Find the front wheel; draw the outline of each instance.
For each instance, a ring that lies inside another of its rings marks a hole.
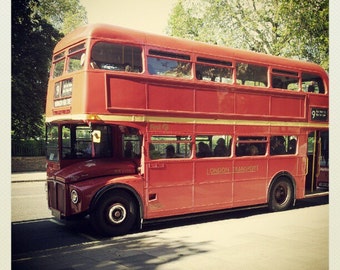
[[[137,217],[136,210],[136,205],[132,197],[127,192],[123,191],[116,191],[114,192],[110,192],[105,194],[100,198],[90,216],[91,223],[94,228],[101,234],[109,236],[113,236],[125,234],[130,231],[136,222]]]
[[[269,208],[273,211],[282,211],[287,209],[291,207],[293,204],[294,197],[293,188],[291,181],[284,177],[281,177],[276,180],[275,181],[271,187],[271,189],[269,195],[269,200],[268,204]]]

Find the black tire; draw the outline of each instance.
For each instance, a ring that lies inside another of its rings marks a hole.
[[[101,234],[107,236],[115,236],[124,234],[128,233],[135,224],[137,219],[136,206],[134,199],[127,192],[123,191],[115,191],[106,193],[102,196],[96,204],[93,210],[90,214],[90,218],[92,226]]]
[[[271,211],[282,211],[290,208],[293,204],[294,199],[294,195],[293,186],[290,180],[285,177],[280,177],[273,183],[270,190],[269,197],[268,205]]]

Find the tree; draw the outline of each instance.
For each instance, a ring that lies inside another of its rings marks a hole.
[[[57,0],[59,1],[51,0],[41,0],[32,5],[33,11],[38,14],[38,15],[56,28],[57,30],[65,35],[73,30],[79,26],[88,23],[87,18],[87,14],[85,9],[79,2],[79,0]]]
[[[41,136],[42,132],[41,127],[43,125],[44,103],[46,96],[49,62],[53,48],[61,36],[51,25],[37,15],[32,13],[30,6],[30,0],[17,0],[14,5],[12,1],[12,38],[11,42],[12,50],[12,129],[15,138],[33,138]]]
[[[302,56],[301,58],[318,63],[328,70],[329,62],[329,0],[310,0],[306,1],[288,0],[281,0],[280,11],[281,16],[285,21],[287,35],[291,35],[290,44],[294,47],[297,52],[297,54]]]
[[[43,133],[43,128],[46,94],[51,58],[54,46],[64,36],[61,32],[65,33],[79,24],[83,24],[86,19],[86,14],[82,8],[78,14],[73,8],[67,9],[69,4],[75,4],[75,8],[79,7],[79,0],[70,1],[36,0],[17,0],[12,2],[12,38],[11,42],[12,50],[12,76],[11,80],[12,84],[12,131],[14,138],[24,139],[41,137]],[[56,8],[53,13],[53,8]]]
[[[225,46],[239,48],[276,55],[312,61],[322,65],[328,70],[328,0],[299,1],[295,0],[197,0],[185,1],[179,0],[173,10],[168,23],[168,34]],[[198,5],[205,7],[197,10]],[[184,22],[189,20],[189,24]]]

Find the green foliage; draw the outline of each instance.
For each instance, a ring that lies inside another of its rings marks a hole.
[[[51,0],[40,0],[36,3],[32,4],[32,10],[49,23],[56,29],[60,32],[65,35],[73,30],[79,26],[88,23],[87,18],[87,14],[85,9],[79,2],[79,0],[57,0],[59,1]]]
[[[79,4],[79,0],[67,0],[63,1],[45,0],[17,0],[12,2],[12,37],[11,44],[12,50],[11,54],[12,58],[12,113],[11,117],[12,125],[12,135],[14,139],[41,138],[44,132],[44,113],[45,109],[46,95],[52,52],[57,42],[62,38],[63,34],[67,32],[86,21],[86,12]]]
[[[50,61],[49,60],[51,56],[53,48],[61,36],[51,25],[37,15],[32,15],[32,11],[29,6],[30,0],[16,0],[12,5],[12,38],[11,42],[12,50],[12,122],[13,137],[17,138],[31,138],[40,137],[42,134],[43,118]]]
[[[172,12],[169,19],[167,33],[171,35],[225,46],[238,48],[310,61],[320,64],[327,70],[328,64],[329,40],[328,36],[329,22],[328,17],[329,11],[328,0],[238,0],[195,0],[185,1],[179,0]]]

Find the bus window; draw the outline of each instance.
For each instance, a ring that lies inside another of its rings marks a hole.
[[[197,61],[202,63],[196,63],[196,77],[198,80],[209,81],[232,84],[230,83],[234,82],[232,80],[232,67],[231,69],[232,63],[230,62],[216,60],[199,57],[198,56]]]
[[[250,156],[265,155],[266,153],[267,143],[267,139],[266,137],[258,136],[253,136],[251,137],[238,137],[236,147],[236,156],[240,157],[241,156]]]
[[[80,44],[70,49],[69,52],[68,66],[67,71],[68,73],[76,71],[82,69],[84,65],[85,57],[85,43]]]
[[[123,157],[128,158],[140,158],[141,156],[141,143],[140,136],[138,135],[125,135],[124,133],[123,138],[123,147],[124,151],[123,153]]]
[[[87,158],[112,157],[112,149],[111,144],[112,138],[112,134],[110,126],[94,126],[91,128],[86,125],[63,125],[61,130],[62,134],[62,159]],[[96,143],[97,142],[92,141],[92,130],[100,131],[100,141]]]
[[[254,65],[245,63],[237,63],[237,83],[240,84],[248,86],[267,87],[267,72],[268,68],[263,66]]]
[[[277,155],[296,154],[297,138],[296,136],[271,136],[270,141],[270,154],[273,155]]]
[[[272,87],[275,88],[292,90],[297,91],[299,90],[299,83],[298,72],[282,70],[274,69],[272,71]]]
[[[229,157],[231,154],[231,149],[232,137],[229,135],[200,135],[196,136],[196,157],[202,158],[205,157]]]
[[[191,158],[191,140],[190,136],[165,136],[151,136],[151,142],[149,145],[149,153],[150,159],[156,159],[179,158]]]
[[[58,143],[58,139],[59,135],[58,126],[52,125],[47,125],[46,136],[47,136],[46,141],[46,156],[47,160],[52,161],[58,161],[59,159],[58,148],[59,144]]]
[[[328,131],[324,131],[320,133],[321,141],[321,165],[324,166],[328,167],[329,157],[329,135]]]
[[[63,53],[57,54],[54,58],[53,73],[53,77],[55,78],[61,76],[63,73],[65,61],[65,52],[61,52]]]
[[[141,57],[142,49],[134,46],[129,46],[123,45],[104,42],[97,42],[93,47],[91,57],[91,67],[96,68],[109,70],[116,71],[122,71],[139,73],[142,72],[142,55]]]
[[[191,68],[192,70],[192,64],[187,60],[190,60],[190,56],[185,55],[153,50],[149,50],[149,54],[155,56],[148,56],[148,68],[149,74],[153,75],[157,75],[173,77],[188,78],[189,80],[192,76]]]
[[[302,73],[302,90],[305,92],[323,94],[325,94],[325,89],[322,78],[317,75],[308,73]]]

